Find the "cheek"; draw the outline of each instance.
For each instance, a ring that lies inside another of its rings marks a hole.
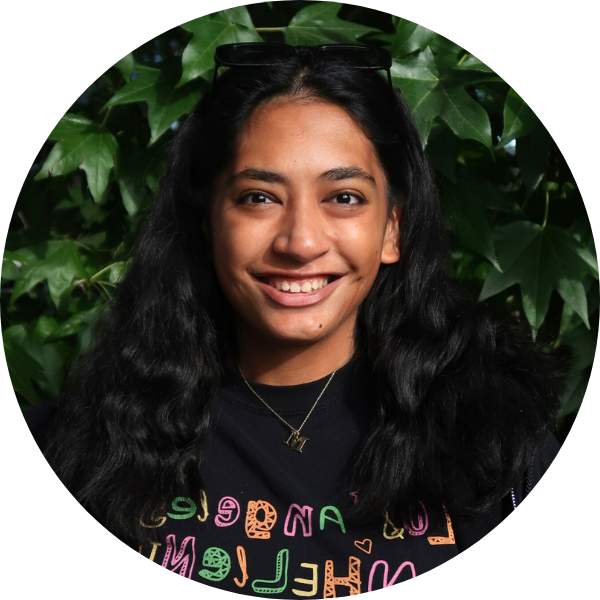
[[[357,227],[352,230],[345,231],[345,235],[339,237],[339,247],[341,252],[349,263],[353,265],[357,272],[361,274],[361,278],[370,279],[374,279],[378,271],[381,261],[382,243],[383,235],[380,227],[372,226],[374,227]]]
[[[262,253],[260,236],[254,234],[251,228],[241,226],[233,220],[221,222],[213,231],[213,241],[212,246],[215,268],[219,279],[224,288],[230,288],[238,281],[244,278],[249,266],[253,264]]]

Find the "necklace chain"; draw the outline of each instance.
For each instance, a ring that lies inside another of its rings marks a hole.
[[[333,372],[327,381],[324,387],[310,409],[308,413],[298,428],[294,427],[290,424],[269,405],[254,389],[247,380],[244,375],[238,362],[235,361],[241,376],[249,390],[257,397],[266,408],[285,425],[290,429],[290,437],[284,443],[300,452],[301,452],[304,444],[308,439],[304,437],[300,437],[300,432],[313,412],[332,380],[338,369]]]

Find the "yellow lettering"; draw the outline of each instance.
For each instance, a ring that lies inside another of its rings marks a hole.
[[[387,510],[384,515],[385,519],[383,527],[383,534],[384,538],[389,540],[399,538],[403,539],[404,528],[397,528],[393,522],[389,518]],[[388,531],[388,527],[391,528],[391,532]]]
[[[198,520],[202,522],[206,521],[209,515],[207,500],[206,494],[204,490],[200,490],[200,510],[197,516]]]
[[[300,578],[295,578],[294,581],[299,584],[305,584],[311,586],[310,590],[304,591],[296,589],[292,589],[292,591],[295,595],[305,597],[309,597],[313,596],[317,593],[318,579],[318,565],[310,563],[301,563],[301,567],[309,569],[312,569],[312,576],[310,579]]]

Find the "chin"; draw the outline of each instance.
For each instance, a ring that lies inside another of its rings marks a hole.
[[[325,324],[316,321],[312,323],[302,324],[296,323],[290,326],[273,329],[272,332],[276,338],[282,341],[286,341],[292,344],[304,344],[318,341],[327,335],[328,329]]]

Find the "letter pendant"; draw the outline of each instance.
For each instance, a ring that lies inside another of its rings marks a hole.
[[[305,444],[308,440],[308,437],[300,436],[298,432],[292,430],[288,438],[284,443],[285,444],[298,452],[302,452],[303,448]]]

